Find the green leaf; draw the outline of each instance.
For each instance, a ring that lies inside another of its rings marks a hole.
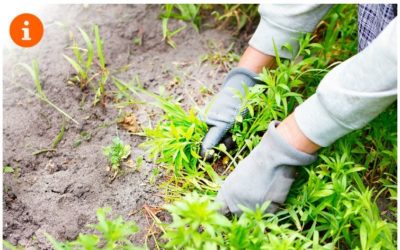
[[[62,125],[60,131],[53,142],[51,147],[54,149],[56,148],[58,144],[62,139],[64,135],[65,129],[65,123],[63,119]]]
[[[99,60],[100,65],[103,70],[105,69],[105,61],[103,51],[103,43],[100,37],[99,30],[98,26],[96,24],[94,27],[95,38],[97,50],[97,53]]]
[[[4,166],[3,169],[3,173],[14,173],[14,168],[11,168],[13,167],[6,165],[8,166]]]
[[[77,74],[82,75],[86,75],[85,71],[82,68],[76,61],[66,55],[63,55],[66,60],[71,64],[77,73]]]
[[[366,250],[367,248],[367,239],[368,235],[366,227],[364,223],[362,223],[360,229],[360,236],[361,248],[362,250]]]
[[[83,29],[79,28],[78,28],[86,44],[87,52],[87,57],[85,66],[86,72],[90,72],[88,71],[92,68],[91,67],[92,62],[94,53],[93,45],[88,35]]]

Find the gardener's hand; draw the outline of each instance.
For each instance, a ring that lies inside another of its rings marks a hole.
[[[287,142],[277,131],[276,127],[279,123],[275,121],[270,123],[268,130],[263,137],[261,141],[251,152],[246,158],[241,161],[233,172],[227,177],[217,195],[217,200],[225,205],[222,211],[229,211],[236,214],[241,214],[241,210],[238,205],[242,205],[254,210],[257,205],[261,205],[268,200],[272,202],[266,211],[274,213],[280,204],[284,203],[292,183],[294,180],[296,166],[307,165],[315,161],[316,157],[314,154],[308,154],[298,150]]]
[[[205,121],[209,127],[209,129],[202,143],[201,154],[204,157],[207,151],[216,146],[223,139],[227,132],[233,125],[236,117],[241,110],[241,101],[237,94],[240,93],[244,96],[244,86],[251,87],[255,85],[258,81],[256,78],[258,75],[244,68],[235,68],[230,71],[225,80],[222,88],[211,105],[206,113]],[[242,116],[246,111],[247,110],[242,110]]]

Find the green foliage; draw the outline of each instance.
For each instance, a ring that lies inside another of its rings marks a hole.
[[[167,207],[173,217],[173,223],[165,227],[166,249],[176,245],[181,249],[314,249],[395,249],[397,244],[396,239],[396,203],[397,127],[397,107],[394,105],[363,129],[349,134],[328,148],[322,150],[316,163],[306,168],[300,168],[300,173],[289,195],[285,209],[274,215],[265,215],[245,209],[244,214],[226,224],[214,225],[201,217],[204,213],[211,218],[218,208],[208,206],[209,196],[214,196],[218,186],[208,184],[212,181],[219,183],[219,176],[213,171],[206,172],[217,164],[207,165],[203,161],[197,160],[197,172],[191,172],[184,168],[181,168],[179,181],[165,182],[168,198],[180,200]],[[300,50],[295,54],[287,43],[283,48],[293,53],[293,60],[280,58],[275,47],[277,67],[273,69],[264,69],[258,77],[263,83],[245,91],[244,95],[238,94],[248,112],[246,116],[238,116],[231,132],[238,147],[229,152],[223,147],[215,148],[231,160],[222,175],[222,179],[236,163],[242,159],[256,146],[271,120],[282,120],[307,98],[314,93],[317,85],[329,70],[357,52],[356,25],[356,5],[338,5],[333,7],[321,23],[314,34],[307,34],[299,39]],[[164,116],[158,130],[166,129],[175,121],[175,116]],[[195,190],[201,195],[193,194],[181,201],[182,192]],[[176,164],[168,158],[158,158],[160,163]],[[158,153],[166,148],[158,146]],[[156,146],[150,144],[150,153]],[[202,181],[196,177],[201,175]]]
[[[53,142],[51,146],[52,149],[55,149],[59,143],[62,139],[64,135],[65,129],[65,124],[63,120],[61,127],[61,128],[59,132]]]
[[[197,172],[197,167],[200,158],[199,154],[201,142],[206,132],[207,128],[206,124],[198,119],[193,108],[187,114],[178,103],[160,96],[147,92],[143,92],[151,96],[157,101],[152,104],[163,110],[164,114],[162,120],[156,124],[154,128],[145,128],[143,133],[146,137],[146,141],[140,145],[147,150],[147,154],[152,158],[157,160],[157,162],[166,164],[168,168],[173,170],[174,174],[178,176],[182,174],[181,171],[183,170],[188,173],[193,173]]]
[[[240,31],[244,29],[249,31],[253,25],[258,23],[259,20],[258,5],[254,4],[224,4],[220,9],[218,5],[213,8],[212,15],[214,16],[217,23],[221,29],[227,27],[233,26],[237,35]]]
[[[201,18],[198,14],[200,10],[200,5],[190,4],[166,4],[162,6],[163,11],[160,16],[162,20],[162,24],[163,38],[171,47],[176,48],[176,44],[173,40],[172,37],[176,35],[187,27],[185,25],[171,32],[168,27],[168,23],[171,18],[188,22],[191,22],[192,26],[199,32]]]
[[[240,60],[240,56],[233,50],[234,44],[235,43],[231,43],[231,45],[226,49],[222,48],[218,48],[218,46],[214,43],[210,43],[209,46],[211,52],[206,54],[201,57],[201,61],[203,62],[208,61],[212,64],[220,66],[225,72],[228,72],[234,65],[236,63]]]
[[[171,18],[188,22],[190,22],[197,31],[199,31],[201,23],[201,17],[199,14],[201,6],[202,5],[196,4],[166,4],[162,6],[163,10],[163,11],[160,15],[162,19],[167,19],[167,20]]]
[[[172,31],[168,27],[169,20],[172,19],[181,20],[190,23],[197,32],[200,32],[202,21],[208,15],[213,15],[215,18],[215,23],[221,30],[227,27],[234,26],[237,34],[246,27],[246,30],[250,30],[255,23],[257,23],[259,18],[257,9],[257,5],[251,4],[238,4],[234,5],[230,4],[226,4],[222,5],[218,4],[164,4],[161,8],[161,12],[160,16],[162,20],[162,24],[163,38],[171,47],[176,48],[177,44],[173,41],[172,37],[176,35],[187,27],[184,25]]]
[[[322,241],[330,240],[330,242],[337,244],[346,244],[353,249],[362,244],[360,234],[361,227],[368,221],[368,227],[379,229],[379,233],[371,233],[366,237],[370,238],[370,246],[377,247],[381,242],[385,242],[385,249],[393,249],[393,234],[395,225],[380,218],[380,213],[376,204],[372,199],[373,191],[364,185],[360,178],[360,174],[367,169],[349,160],[349,156],[345,153],[341,151],[328,153],[335,156],[328,157],[323,154],[320,155],[321,161],[313,166],[309,169],[304,169],[307,173],[309,180],[305,183],[299,182],[294,185],[292,193],[288,199],[290,219],[299,229],[303,229],[304,234],[311,235],[317,230],[322,237]]]
[[[96,250],[105,249],[110,250],[114,249],[127,250],[135,250],[144,249],[133,245],[128,238],[138,232],[138,228],[133,221],[124,221],[121,216],[113,220],[108,220],[106,215],[111,213],[111,208],[99,208],[97,211],[97,215],[98,223],[94,225],[89,225],[89,227],[96,230],[98,234],[80,234],[76,240],[69,242],[58,242],[50,235],[46,234],[46,236],[54,248],[56,250]]]
[[[3,173],[14,173],[15,172],[14,168],[8,165],[4,166],[3,167]]]
[[[116,137],[112,139],[112,144],[108,146],[103,148],[103,153],[108,159],[111,165],[112,169],[116,171],[119,170],[121,163],[130,155],[131,151],[131,146],[129,145],[125,145],[122,140],[118,137]]]
[[[25,249],[21,246],[15,246],[9,242],[5,240],[3,240],[3,245],[5,248],[3,249],[14,250],[22,250]]]
[[[138,101],[137,94],[137,88],[141,88],[143,86],[142,85],[138,76],[136,75],[131,81],[127,83],[118,79],[114,77],[112,78],[114,85],[117,89],[115,95],[116,103],[117,107],[121,108],[139,103],[143,103],[142,101]]]
[[[77,74],[74,80],[80,85],[81,89],[85,89],[91,80],[90,77],[90,73],[92,65],[94,52],[93,44],[88,35],[82,28],[78,28],[79,32],[80,32],[81,36],[85,42],[86,48],[84,49],[78,47],[78,44],[71,34],[73,42],[72,48],[75,58],[75,60],[70,57],[66,55],[63,55],[64,57],[71,65],[75,70]],[[84,55],[81,51],[85,51]]]
[[[96,25],[93,26],[94,39],[94,43],[92,41],[88,33],[79,27],[78,29],[85,44],[85,48],[80,48],[73,34],[71,32],[71,37],[73,44],[71,47],[73,53],[76,59],[74,59],[66,55],[63,55],[65,59],[69,62],[76,72],[76,75],[70,80],[74,83],[79,84],[80,88],[83,89],[87,88],[90,84],[95,94],[93,104],[95,105],[101,101],[104,97],[105,93],[105,87],[110,74],[110,71],[107,69],[103,50],[103,42],[100,36],[99,27]],[[99,69],[95,69],[93,66],[93,60],[97,60]],[[91,82],[97,78],[99,78],[97,86]],[[95,56],[94,46],[95,42],[97,55]]]
[[[170,205],[166,205],[165,208],[172,214],[173,222],[166,226],[166,232],[163,237],[167,239],[168,243],[164,246],[168,249],[178,248],[179,249],[185,249],[189,248],[194,249],[217,249],[218,246],[223,244],[223,232],[231,226],[231,222],[224,216],[218,212],[220,205],[214,202],[207,196],[199,196],[196,192],[188,195],[185,198]]]
[[[357,5],[349,5],[337,4],[332,7],[324,20],[317,27],[315,32],[316,36],[315,40],[320,44],[320,50],[321,62],[325,65],[331,64],[336,61],[343,61],[357,53],[357,48],[358,40],[357,36],[358,32],[357,27]]]
[[[195,193],[189,193],[181,200],[165,206],[172,215],[173,222],[162,226],[165,232],[163,237],[168,242],[164,245],[165,249],[258,249],[323,249],[331,249],[331,245],[322,246],[318,244],[318,234],[315,234],[312,239],[308,239],[298,232],[289,228],[289,224],[280,224],[278,219],[275,215],[265,213],[268,206],[268,202],[254,211],[243,207],[243,213],[239,218],[235,218],[231,221],[219,213],[220,205],[216,203],[208,196],[202,196]]]
[[[106,83],[109,77],[110,72],[109,71],[106,67],[105,59],[103,49],[103,42],[100,37],[99,30],[98,26],[96,24],[94,27],[95,39],[99,64],[101,72],[100,74],[101,74],[97,89],[95,90],[95,94],[94,105],[95,105],[104,97],[105,93],[105,89]]]
[[[181,107],[179,103],[168,98],[147,91],[140,87],[129,84],[114,78],[114,82],[119,90],[118,95],[122,100],[120,101],[128,100],[128,103],[133,103],[136,98],[140,95],[144,95],[152,98],[154,102],[146,102],[146,104],[150,104],[162,110],[164,113],[160,121],[153,127],[144,128],[140,135],[146,136],[146,141],[139,146],[144,148],[151,159],[153,159],[158,163],[162,163],[177,176],[181,176],[182,172],[187,173],[196,173],[198,170],[198,165],[200,158],[199,152],[201,143],[207,129],[207,125],[197,117],[193,108],[188,113]]]

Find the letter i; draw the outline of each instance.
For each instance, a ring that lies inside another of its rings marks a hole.
[[[23,37],[22,40],[27,41],[31,40],[31,38],[29,32],[29,28],[25,27],[26,28],[22,28],[23,33]],[[29,25],[29,21],[24,21],[24,25],[27,26]]]

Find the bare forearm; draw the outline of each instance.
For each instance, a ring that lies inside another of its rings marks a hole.
[[[300,129],[297,123],[293,114],[291,114],[280,123],[277,128],[277,132],[291,145],[297,149],[301,151],[306,153],[311,154],[315,153],[320,147],[320,146],[316,144],[304,135],[304,134]]]
[[[255,73],[260,73],[261,71],[264,67],[268,68],[272,68],[275,67],[275,57],[268,55],[264,54],[261,52],[250,46],[245,50],[238,64],[238,67],[242,67],[247,69]]]

